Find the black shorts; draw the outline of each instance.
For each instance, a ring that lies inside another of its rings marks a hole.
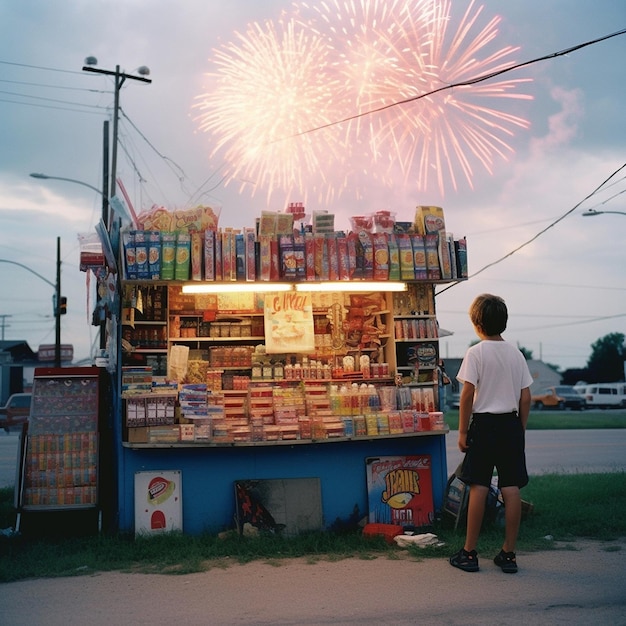
[[[467,442],[468,447],[462,467],[461,480],[466,483],[490,486],[494,470],[497,470],[499,488],[514,486],[523,487],[528,484],[528,478],[525,455],[525,436],[521,421],[517,413],[503,414],[475,413],[472,418],[468,431]]]

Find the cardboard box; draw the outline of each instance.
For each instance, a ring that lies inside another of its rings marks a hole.
[[[128,431],[127,441],[130,443],[148,443],[148,427],[138,427],[136,428],[129,428]]]

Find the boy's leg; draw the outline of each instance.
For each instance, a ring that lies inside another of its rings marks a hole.
[[[517,486],[501,487],[501,492],[504,500],[505,510],[505,540],[502,548],[504,552],[515,552],[517,539],[521,520],[521,497],[519,488]],[[469,519],[468,521],[468,529],[469,527]]]
[[[477,544],[482,524],[485,508],[487,495],[490,488],[477,484],[470,485],[470,491],[467,514],[467,523],[466,538],[464,548],[468,552],[474,550]]]

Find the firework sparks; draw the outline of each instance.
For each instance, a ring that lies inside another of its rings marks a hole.
[[[307,129],[326,125],[333,121],[334,106],[339,90],[335,80],[326,70],[329,65],[329,49],[321,38],[298,28],[289,20],[275,23],[251,24],[244,35],[236,33],[237,41],[213,52],[217,71],[209,75],[216,83],[209,93],[200,96],[198,105],[200,129],[211,132],[216,140],[212,155],[223,154],[227,181],[242,181],[242,188],[251,181],[253,194],[259,189],[266,189],[268,201],[274,193],[291,194],[303,199],[308,192],[336,190],[325,178],[326,167],[343,157],[343,146],[339,139],[340,129],[333,128],[317,133],[302,135]]]
[[[263,25],[253,24],[232,43],[215,52],[214,89],[199,98],[200,127],[212,133],[215,140],[213,155],[221,154],[225,160],[227,180],[251,180],[270,197],[277,192],[328,201],[349,189],[357,197],[364,197],[368,184],[386,188],[403,183],[425,192],[433,182],[443,195],[448,184],[456,190],[459,172],[471,187],[476,163],[491,174],[496,156],[505,160],[512,151],[508,143],[516,129],[529,127],[527,121],[496,108],[495,103],[507,98],[530,98],[517,90],[526,79],[480,82],[440,92],[442,87],[462,83],[512,66],[516,47],[495,48],[499,17],[480,27],[482,8],[471,2],[455,31],[451,32],[451,0],[328,0],[322,3],[294,4],[294,17]]]

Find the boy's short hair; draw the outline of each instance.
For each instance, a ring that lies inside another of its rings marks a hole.
[[[508,311],[505,302],[501,297],[490,294],[481,294],[475,298],[468,313],[473,324],[483,332],[486,336],[500,335],[506,328],[508,317]]]

